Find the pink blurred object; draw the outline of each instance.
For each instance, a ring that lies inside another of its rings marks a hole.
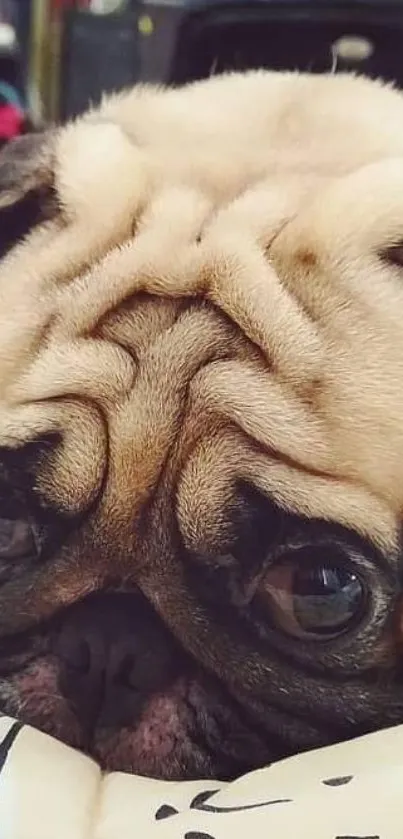
[[[9,140],[21,133],[23,128],[25,117],[24,113],[18,108],[15,105],[0,105],[0,140]]]

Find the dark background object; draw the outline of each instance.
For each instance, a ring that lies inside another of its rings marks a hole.
[[[63,118],[79,114],[91,103],[97,104],[103,92],[110,92],[135,83],[140,76],[140,67],[137,46],[137,20],[134,11],[130,10],[106,15],[97,15],[86,12],[73,11],[66,15],[62,48],[62,65],[59,108],[59,116]]]
[[[17,0],[14,4],[14,16],[19,48],[18,82],[21,92],[25,90],[28,84],[28,67],[29,37],[31,21],[31,0]]]
[[[227,70],[263,67],[280,70],[298,70],[317,72],[350,70],[395,81],[403,88],[403,0],[125,0],[120,11],[102,15],[90,10],[91,0],[31,0],[14,0],[18,15],[24,65],[36,68],[38,95],[36,101],[44,101],[43,114],[45,119],[64,118],[80,113],[92,102],[98,102],[103,92],[119,89],[137,82],[182,83]],[[47,7],[48,19],[40,21],[31,11],[37,9]],[[25,73],[26,87],[32,87],[32,75]],[[32,36],[32,19],[36,19],[37,35]],[[48,20],[53,24],[53,36],[45,35],[51,31]],[[55,80],[49,93],[49,80]]]
[[[19,5],[10,2],[10,0],[0,0],[0,30],[5,30],[6,34],[15,33],[15,41],[4,40],[3,31],[0,32],[0,81],[12,86],[21,93],[23,87],[22,72],[23,63],[21,57],[20,41],[16,34],[19,33]],[[22,4],[26,0],[20,0]]]
[[[141,79],[158,81],[181,82],[200,78],[225,70],[264,67],[279,70],[303,70],[311,72],[353,70],[403,83],[403,0],[350,0],[346,2],[342,0],[257,0],[186,0],[181,3],[148,1],[138,4],[139,14],[146,12],[154,22],[153,36],[140,39],[141,65]]]

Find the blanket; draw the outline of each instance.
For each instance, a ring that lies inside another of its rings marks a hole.
[[[349,742],[296,756],[251,773],[231,783],[202,781],[174,783],[117,773],[104,774],[94,761],[33,728],[3,716],[0,720],[0,839],[403,839],[403,726],[368,735]]]

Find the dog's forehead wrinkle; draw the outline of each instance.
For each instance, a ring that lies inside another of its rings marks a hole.
[[[155,194],[154,166],[116,124],[98,125],[78,122],[57,134],[56,188],[65,216],[62,227],[54,223],[35,233],[0,266],[0,285],[6,316],[13,310],[12,327],[1,332],[0,359],[4,367],[3,386],[12,381],[7,397],[10,402],[83,396],[107,404],[110,415],[119,407],[112,425],[122,483],[133,481],[133,498],[151,486],[177,431],[184,391],[188,385],[186,411],[219,419],[239,429],[239,450],[253,440],[265,449],[267,462],[274,450],[309,469],[338,480],[338,495],[369,497],[360,516],[356,500],[353,508],[361,527],[375,497],[386,500],[395,510],[399,503],[400,344],[393,296],[380,291],[391,283],[384,271],[369,261],[368,248],[379,232],[388,239],[390,203],[379,196],[401,165],[399,161],[342,177],[338,170],[323,179],[315,172],[292,176],[282,164],[264,177],[224,185],[221,204],[197,178],[175,185],[169,175]],[[249,340],[237,344],[212,317],[195,317],[193,338],[167,314],[161,332],[150,307],[150,340],[146,341],[146,316],[137,328],[135,311],[122,317],[119,309],[138,294],[153,294],[173,302],[208,300]],[[376,279],[378,299],[371,312],[364,309],[353,287],[364,289],[369,269]],[[378,227],[357,205],[357,189],[364,197],[373,179],[376,188],[371,200]],[[393,187],[392,234],[399,228],[399,188]],[[142,352],[140,370],[117,344],[123,335],[123,345]],[[53,317],[44,340],[40,331],[49,318],[49,299]],[[266,363],[265,372],[252,355],[253,345]],[[99,145],[92,161],[88,154],[100,129]],[[301,504],[309,509],[308,483],[302,491]],[[281,495],[289,479],[284,471],[277,490]],[[36,359],[28,357],[36,341],[40,344]],[[127,476],[128,451],[136,465]],[[330,494],[323,503],[331,510]],[[101,200],[109,190],[111,202]],[[255,447],[251,462],[259,455]]]
[[[195,413],[203,409],[222,416],[232,423],[246,435],[269,451],[276,451],[308,469],[323,472],[334,467],[331,446],[325,423],[305,408],[303,401],[289,389],[285,389],[275,376],[257,369],[254,365],[232,360],[224,360],[202,370],[191,384]],[[270,404],[270,413],[266,408]],[[291,437],[290,428],[294,431]]]
[[[106,340],[115,341],[124,346],[139,360],[148,350],[162,332],[172,327],[188,306],[187,301],[173,300],[138,294],[117,308],[110,311],[101,319],[95,332]]]
[[[126,489],[133,480],[132,503],[128,517],[135,515],[136,508],[143,503],[157,481],[171,445],[177,438],[187,410],[186,393],[190,382],[201,368],[210,366],[218,358],[236,348],[236,340],[232,342],[226,325],[212,315],[206,308],[186,310],[172,328],[162,333],[146,354],[140,368],[132,397],[125,401],[111,421],[111,432],[114,448],[113,468],[115,476],[115,485],[110,488],[111,498],[105,493],[105,503],[114,507],[119,506],[119,500],[114,497],[117,487],[122,484],[118,477],[124,471]],[[130,474],[127,469],[129,450],[130,454]]]
[[[206,543],[219,545],[223,515],[234,494],[236,481],[242,479],[260,491],[262,496],[275,501],[280,508],[298,515],[339,522],[347,528],[358,531],[363,537],[374,541],[382,551],[392,552],[396,549],[397,539],[396,516],[386,503],[372,494],[366,487],[347,482],[342,478],[329,480],[329,476],[319,475],[286,462],[279,454],[272,451],[259,449],[250,438],[246,439],[241,430],[213,426],[205,434],[199,433],[200,440],[190,451],[183,464],[177,490],[177,510],[183,535],[195,550]]]
[[[33,232],[23,243],[11,251],[0,267],[0,286],[3,299],[3,312],[22,310],[25,293],[36,303],[33,308],[33,313],[41,309],[41,301],[46,291],[74,279],[87,267],[92,264],[112,246],[124,241],[130,234],[134,218],[138,209],[135,196],[137,192],[132,190],[131,195],[124,196],[119,191],[117,195],[118,207],[114,210],[109,201],[99,204],[99,195],[92,197],[91,225],[87,224],[88,208],[77,210],[77,217],[73,217],[61,227],[60,218],[53,222],[49,222]],[[76,133],[71,127],[59,133],[59,154],[66,154],[64,147],[74,140]],[[67,166],[67,173],[59,160],[61,167],[67,178],[67,185],[71,182]],[[59,183],[58,196],[63,204],[62,190]],[[79,136],[79,146],[83,149],[83,139]],[[74,182],[74,172],[70,175]],[[114,133],[119,129],[112,127]],[[18,284],[14,281],[18,275]],[[77,188],[81,195],[79,184]],[[20,341],[24,339],[21,333]]]
[[[282,390],[281,385],[273,380],[270,386],[270,379],[265,374],[261,378],[261,385],[265,390],[265,395],[259,392],[259,386],[256,391],[259,376],[251,368],[251,379],[249,384],[247,380],[247,368],[239,370],[235,367],[232,372],[231,365],[227,367],[223,361],[218,368],[216,362],[212,367],[200,372],[200,383],[197,377],[194,383],[194,391],[196,395],[204,374],[207,384],[204,396],[204,408],[210,399],[212,411],[227,413],[241,425],[246,433],[256,436],[260,424],[266,443],[268,439],[268,429],[267,424],[269,417],[266,406],[270,402],[272,406],[277,407],[279,411],[279,422],[275,422],[275,413],[272,425],[273,429],[277,424],[280,431],[284,431],[286,445],[290,444],[289,436],[286,431],[285,416],[290,408],[285,409],[289,401],[289,396]],[[200,363],[200,352],[205,339],[204,329],[200,329],[199,312],[194,332],[187,330],[190,342],[184,344],[180,341],[181,352],[178,357],[176,369],[183,372],[183,365],[188,366],[190,358],[198,359],[196,366]],[[160,383],[168,385],[167,397],[171,398],[170,390],[172,381],[177,380],[177,375],[171,370],[167,377],[165,369],[167,358],[166,352],[159,356],[153,357],[147,384],[148,385],[153,377]],[[302,444],[298,446],[298,438],[295,438],[295,451],[306,450],[307,439],[305,435],[305,422],[299,420],[294,422],[294,436],[298,429],[303,437]],[[93,371],[98,370],[103,374],[104,366],[96,363],[89,366],[92,371],[89,380],[89,385],[93,392],[97,393],[96,379]],[[151,411],[144,426],[144,439],[140,433],[140,439],[146,440],[149,435],[149,428],[155,426],[155,414]],[[252,405],[263,411],[261,420],[254,419],[251,409]],[[230,385],[230,393],[225,395],[226,389],[235,376],[237,383],[237,391],[235,395]],[[138,417],[134,411],[133,421],[126,422],[129,429],[138,428]],[[53,386],[59,386],[61,377],[54,378],[54,368],[50,367],[48,371],[51,375]],[[311,446],[316,458],[321,447],[319,437],[316,443]],[[72,356],[64,356],[64,348],[60,347],[58,352],[62,364]],[[267,388],[274,385],[275,398],[268,399]],[[88,375],[88,357],[82,359],[84,371],[84,375]],[[306,422],[315,425],[315,419],[307,411]],[[218,346],[222,346],[223,333],[221,329],[217,335]],[[160,373],[158,373],[158,366],[154,367],[157,357],[162,365]],[[193,334],[198,335],[199,347],[193,343]],[[78,376],[80,367],[73,365],[74,375]],[[42,373],[38,378],[39,385],[43,386],[43,378]],[[150,394],[145,390],[145,399],[149,400]],[[297,399],[295,404],[300,412],[301,408]],[[243,382],[244,394],[238,385]],[[245,417],[244,405],[249,406]],[[211,331],[211,325],[208,318],[207,323]],[[67,379],[70,374],[66,368]],[[45,362],[44,366],[45,374],[47,365]],[[278,438],[278,429],[274,430]],[[133,432],[129,431],[129,440]],[[281,399],[285,400],[282,408]],[[85,350],[89,349],[86,343]],[[238,402],[239,408],[235,407]],[[116,368],[113,374],[116,375]],[[210,335],[210,331],[206,334]]]
[[[59,131],[57,139],[57,160],[55,170],[55,181],[59,199],[71,217],[84,219],[89,211],[92,216],[97,209],[104,225],[107,223],[108,213],[113,217],[115,229],[121,225],[126,226],[135,216],[144,200],[143,196],[151,189],[152,172],[146,156],[128,137],[118,124],[105,122],[94,125],[83,120],[77,120]],[[119,182],[119,190],[115,188]]]
[[[209,296],[232,317],[239,320],[249,336],[265,347],[271,342],[271,353],[278,351],[286,342],[280,356],[284,364],[292,349],[287,344],[284,331],[278,334],[278,326],[290,314],[295,318],[299,318],[298,311],[288,312],[291,302],[286,303],[284,292],[274,299],[276,285],[267,288],[267,266],[262,258],[259,266],[263,273],[262,280],[254,295],[268,296],[270,302],[267,312],[274,308],[279,310],[277,320],[272,318],[270,325],[256,327],[257,315],[257,300],[253,302],[256,279],[246,295],[247,288],[239,299],[240,307],[226,290],[226,283],[232,284],[235,277],[238,281],[237,285],[242,286],[242,278],[247,284],[249,276],[256,274],[252,247],[248,248],[246,242],[246,258],[238,246],[238,256],[234,256],[235,235],[230,239],[228,258],[223,257],[224,238],[212,253],[210,240],[215,241],[210,229],[205,250],[196,247],[192,240],[180,259],[176,253],[171,267],[167,258],[164,237],[159,244],[159,251],[155,253],[156,236],[151,223],[151,230],[147,228],[135,241],[108,254],[100,265],[92,269],[87,277],[80,277],[60,297],[60,313],[58,325],[61,332],[90,331],[106,311],[120,302],[124,296],[145,288],[159,294],[187,295],[197,293],[198,287],[204,293],[205,277],[212,290]],[[193,218],[199,197],[184,190],[184,209],[188,210],[186,202],[189,198],[191,212],[179,213],[178,219],[180,235],[186,241],[183,230],[183,218]],[[308,362],[308,344],[315,336],[309,336],[309,324],[307,318],[299,327],[299,341],[306,343],[303,368],[306,377]],[[170,202],[159,201],[157,215],[159,239],[163,230],[165,206],[170,207]],[[191,228],[191,240],[197,233],[199,223],[197,214]],[[170,212],[168,228],[170,241],[173,234],[173,223]],[[301,364],[297,364],[297,375],[301,377]],[[317,354],[317,336],[312,350]],[[199,209],[205,212],[203,201]],[[102,288],[105,302],[102,303]],[[284,308],[282,317],[280,306]],[[251,335],[251,325],[255,325]],[[270,338],[265,338],[268,330]],[[113,291],[116,287],[116,298]]]
[[[99,404],[115,405],[121,396],[130,392],[135,374],[132,360],[124,350],[115,344],[95,339],[81,340],[69,343],[51,344],[43,354],[37,359],[36,363],[9,388],[9,401],[43,401],[58,398],[66,398],[80,394],[80,398],[96,399]]]
[[[192,191],[175,189],[167,191],[162,200],[160,195],[153,212],[149,213],[148,222],[133,239],[129,240],[120,247],[110,250],[102,260],[92,268],[61,296],[60,326],[67,332],[87,333],[92,331],[106,314],[136,294],[146,292],[175,298],[192,295],[197,291],[196,283],[198,274],[198,250],[195,244],[202,221],[208,208],[204,197]],[[172,200],[177,212],[173,215]]]

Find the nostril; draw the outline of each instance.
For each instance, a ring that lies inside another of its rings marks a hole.
[[[75,645],[70,645],[67,649],[67,653],[64,657],[65,662],[70,669],[81,675],[83,675],[89,672],[91,664],[91,654],[89,646],[84,640],[78,640]]]
[[[92,657],[90,645],[87,639],[65,627],[56,638],[55,651],[65,665],[69,670],[81,675],[88,673],[91,668],[91,659]]]
[[[121,687],[130,689],[131,690],[139,690],[139,680],[136,665],[136,659],[134,655],[126,654],[119,664],[114,675],[114,680],[115,684]]]

